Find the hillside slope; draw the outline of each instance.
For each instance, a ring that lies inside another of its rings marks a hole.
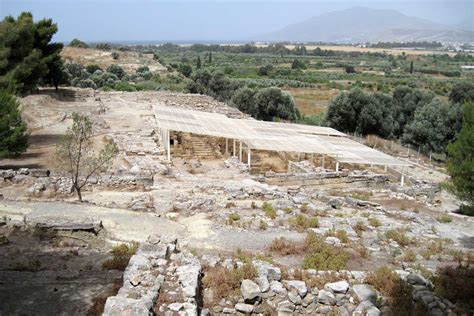
[[[467,31],[435,23],[424,19],[407,16],[395,10],[380,10],[358,7],[350,9],[326,13],[286,27],[271,33],[260,36],[255,40],[274,41],[296,41],[303,42],[316,41],[342,43],[367,42],[390,41],[430,41],[453,42],[467,42],[474,41],[474,32]]]

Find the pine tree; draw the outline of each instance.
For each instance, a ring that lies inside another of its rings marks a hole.
[[[22,121],[19,109],[19,104],[15,96],[5,91],[0,91],[0,158],[9,158],[18,156],[27,149],[28,143],[28,136],[26,124]]]
[[[413,74],[414,69],[414,65],[413,61],[411,61],[410,66],[410,74]]]
[[[209,64],[212,64],[212,51],[210,51],[208,56],[208,60]]]

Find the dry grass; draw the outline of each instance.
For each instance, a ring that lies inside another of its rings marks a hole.
[[[339,91],[334,89],[322,88],[289,88],[284,90],[288,92],[293,96],[296,105],[300,112],[305,115],[319,115],[325,111],[330,100],[337,95]]]
[[[138,248],[139,244],[138,242],[133,241],[129,244],[124,243],[114,246],[111,252],[112,254],[112,258],[107,260],[103,263],[103,268],[110,270],[119,270],[124,271],[127,266],[131,257],[135,254]]]
[[[236,207],[236,206],[235,202],[227,202],[225,206],[225,208],[231,208]]]
[[[292,255],[301,253],[302,249],[300,245],[283,237],[281,237],[273,240],[269,247],[270,252],[278,254],[282,256]]]
[[[387,298],[391,311],[390,315],[411,315],[414,308],[412,301],[412,287],[400,279],[398,275],[387,267],[382,267],[368,274],[365,282],[373,286]]]
[[[410,238],[406,236],[405,231],[402,229],[398,229],[394,230],[389,230],[385,233],[385,237],[392,240],[396,241],[400,246],[405,247],[414,242],[410,239]]]
[[[411,249],[409,249],[405,251],[403,259],[407,262],[414,262],[416,259],[416,253]]]
[[[359,221],[352,227],[356,233],[358,237],[362,237],[363,232],[367,230],[367,228],[365,224],[361,221]]]
[[[291,227],[299,232],[303,232],[307,230],[309,228],[315,228],[319,227],[319,223],[318,218],[314,216],[308,217],[305,216],[301,214],[298,214],[298,215],[290,219],[289,222]]]
[[[374,218],[369,218],[368,221],[369,225],[373,227],[377,227],[381,226],[381,222],[378,219]]]
[[[459,266],[457,267],[445,267],[438,270],[436,275],[433,280],[436,294],[440,296],[448,299],[452,302],[460,306],[459,314],[464,314],[474,309],[474,268],[467,266]]]
[[[203,284],[204,288],[213,288],[213,297],[211,302],[204,302],[204,306],[212,306],[218,303],[223,298],[228,299],[234,296],[238,297],[240,294],[240,284],[243,279],[253,279],[257,276],[257,272],[251,263],[245,263],[241,268],[233,269],[229,269],[219,266],[212,268],[207,267],[204,271]]]

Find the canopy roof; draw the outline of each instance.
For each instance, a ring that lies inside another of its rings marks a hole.
[[[339,162],[359,164],[388,165],[395,165],[404,166],[410,164],[349,139],[347,135],[332,128],[298,124],[260,121],[251,119],[233,119],[221,114],[184,109],[176,107],[167,107],[159,105],[154,105],[153,110],[159,128],[168,130],[240,140],[252,149],[289,152],[324,154],[336,158]]]

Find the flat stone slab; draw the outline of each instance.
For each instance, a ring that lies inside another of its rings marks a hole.
[[[35,226],[41,228],[57,230],[82,231],[88,231],[96,233],[100,231],[103,227],[101,221],[93,218],[87,217],[75,217],[69,216],[32,214],[25,215],[25,220],[26,224]]]

